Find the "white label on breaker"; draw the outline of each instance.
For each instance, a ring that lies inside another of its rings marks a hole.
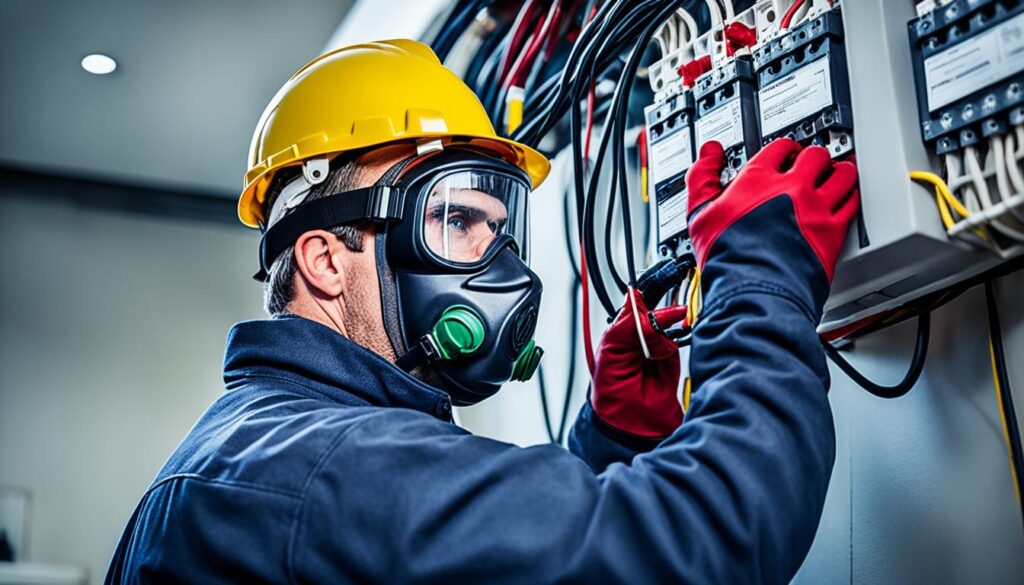
[[[700,118],[697,122],[698,143],[702,145],[707,142],[714,140],[720,142],[726,149],[743,143],[743,128],[742,105],[740,99],[735,99]]]
[[[761,130],[763,135],[769,135],[811,116],[832,105],[833,101],[830,73],[830,63],[827,56],[804,66],[781,79],[767,85],[758,92],[761,112]]]
[[[668,138],[653,145],[651,149],[651,167],[652,181],[655,185],[671,178],[687,170],[693,164],[693,156],[691,142],[691,132],[689,128],[683,128]]]
[[[659,199],[657,204],[658,226],[659,241],[663,241],[687,229],[687,195],[685,190],[673,194],[663,200]]]
[[[934,111],[1010,76],[1024,69],[1024,13],[953,47],[926,59],[924,63],[929,112]]]

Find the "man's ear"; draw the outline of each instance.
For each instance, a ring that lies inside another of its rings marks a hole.
[[[341,295],[345,288],[345,274],[341,251],[345,244],[333,234],[324,230],[312,230],[304,233],[298,238],[294,246],[295,258],[298,270],[312,293],[327,298],[335,298]]]

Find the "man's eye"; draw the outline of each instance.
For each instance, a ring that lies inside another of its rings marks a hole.
[[[460,216],[450,216],[448,219],[448,228],[455,231],[464,232],[466,231],[466,224],[464,219]]]

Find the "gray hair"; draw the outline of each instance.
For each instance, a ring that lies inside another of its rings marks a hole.
[[[294,278],[297,272],[297,264],[295,260],[294,246],[289,246],[272,262],[264,287],[264,309],[272,316],[283,314],[295,296]],[[344,191],[360,188],[361,168],[356,159],[339,157],[332,162],[327,179],[312,188],[304,203],[309,202]],[[343,242],[348,249],[357,252],[363,252],[363,231],[359,225],[341,225],[327,230]],[[276,175],[269,189],[265,209],[272,209],[277,198],[285,187],[300,176],[300,168],[282,170]]]

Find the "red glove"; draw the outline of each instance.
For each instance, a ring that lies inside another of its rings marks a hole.
[[[751,159],[731,184],[723,190],[720,179],[725,163],[723,148],[718,142],[709,142],[703,145],[698,159],[691,168],[687,177],[690,222],[689,231],[696,253],[699,266],[703,268],[716,241],[736,222],[763,204],[778,197],[787,197],[791,200],[797,224],[804,240],[809,244],[831,282],[849,223],[859,210],[859,197],[856,190],[857,174],[855,164],[847,162],[833,163],[827,150],[817,145],[805,148],[791,139],[778,139],[767,146]]]
[[[604,334],[598,348],[591,394],[592,409],[602,421],[620,431],[647,438],[661,439],[673,433],[682,422],[683,414],[677,395],[680,376],[680,360],[677,346],[662,331],[682,321],[686,315],[686,307],[674,306],[653,310],[653,317],[659,328],[655,329],[651,323],[651,313],[644,303],[642,294],[634,290],[627,299],[625,306]],[[638,335],[637,316],[650,356],[646,358]]]

